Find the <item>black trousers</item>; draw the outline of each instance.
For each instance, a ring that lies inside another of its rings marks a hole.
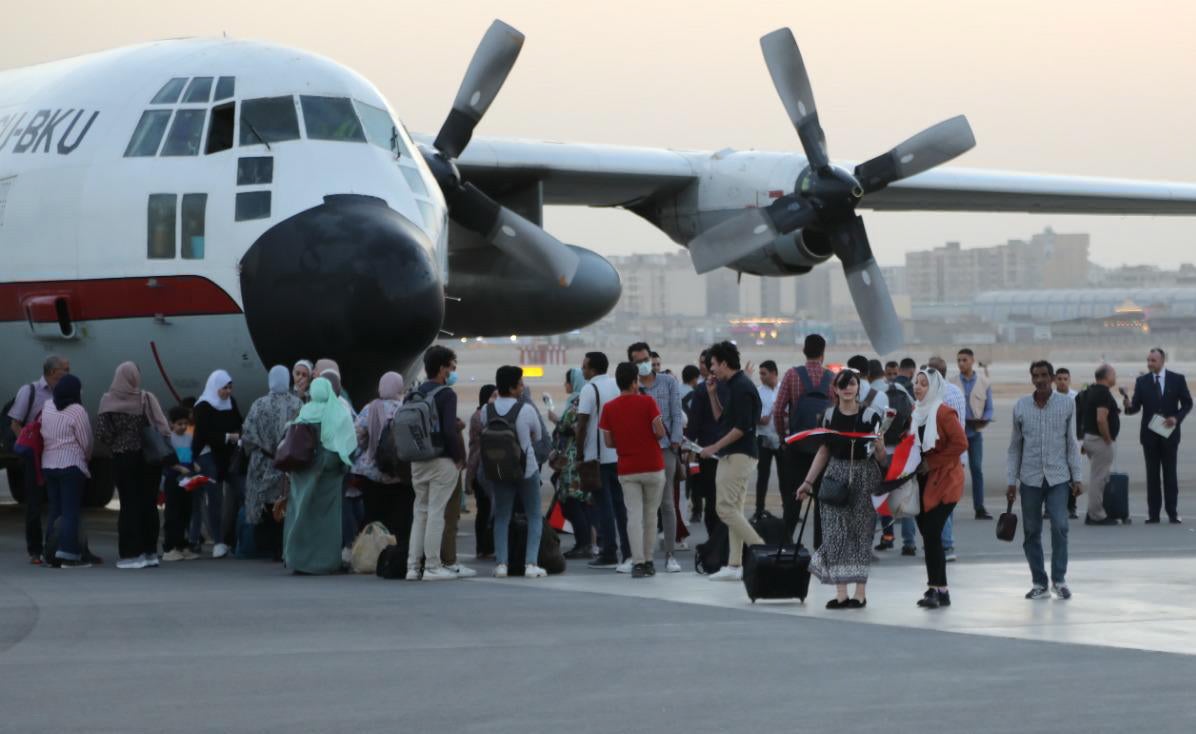
[[[191,520],[193,500],[192,494],[177,485],[181,475],[171,470],[166,472],[164,481],[165,503],[164,542],[163,547],[164,551],[177,550],[181,551],[189,547],[187,540],[187,535]]]
[[[801,506],[796,496],[798,488],[807,477],[816,455],[799,450],[796,445],[791,444],[783,447],[779,465],[779,481],[783,510],[783,519],[785,526],[786,538],[792,538],[795,530],[800,521]],[[814,525],[813,548],[820,548],[822,539],[822,528],[820,506],[816,504],[812,511]],[[817,477],[814,483],[816,489],[820,485],[821,477]]]
[[[489,556],[495,554],[492,519],[493,513],[492,502],[489,495],[475,476],[470,479],[475,499],[476,511],[474,520],[475,540],[475,554],[479,556],[485,555]],[[587,534],[586,539],[587,544],[591,542],[590,538]]]
[[[758,438],[758,456],[755,511],[757,515],[764,510],[766,496],[772,473],[772,464],[776,462],[778,481],[781,475],[782,448],[772,449],[765,446],[763,441]]]
[[[699,459],[699,473],[695,476],[691,476],[686,480],[694,485],[692,492],[696,493],[695,508],[700,509],[707,532],[709,537],[721,521],[717,517],[716,496],[716,476],[718,464],[718,459]]]
[[[414,492],[411,485],[402,483],[392,485],[376,483],[362,478],[358,486],[361,492],[364,509],[364,525],[374,522],[380,522],[395,536],[398,547],[406,551],[409,543],[413,521],[414,501]]]
[[[1164,508],[1169,517],[1177,517],[1178,490],[1177,467],[1178,441],[1177,437],[1164,438],[1151,432],[1141,438],[1144,454],[1147,479],[1148,514],[1150,519],[1160,519],[1160,511]]]
[[[946,587],[947,583],[945,551],[942,540],[943,529],[957,503],[941,504],[930,510],[920,513],[915,519],[923,539],[925,562],[929,587]],[[924,492],[926,481],[926,475],[920,475],[918,479],[920,492]]]
[[[39,557],[43,555],[43,542],[42,515],[43,507],[46,503],[46,488],[44,484],[39,486],[37,482],[37,472],[32,458],[22,458],[23,470],[22,479],[25,495],[25,532],[28,555]]]
[[[140,451],[114,454],[113,458],[116,484],[119,492],[120,504],[118,519],[118,553],[121,558],[133,558],[146,554],[156,554],[159,537],[160,520],[157,508],[158,480],[162,474],[160,468],[146,463]]]

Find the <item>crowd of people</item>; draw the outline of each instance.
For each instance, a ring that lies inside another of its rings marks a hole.
[[[743,546],[765,543],[758,529],[775,469],[782,509],[783,541],[791,544],[806,502],[813,506],[812,574],[834,590],[828,609],[862,609],[874,553],[894,549],[899,525],[902,555],[915,556],[920,533],[928,585],[917,605],[934,610],[951,605],[946,565],[956,559],[952,520],[970,479],[973,517],[986,521],[982,435],[995,416],[991,383],[970,349],[959,349],[953,376],[941,357],[883,362],[858,354],[837,370],[825,363],[826,339],[810,334],[803,343],[805,362],[781,372],[771,359],[754,369],[732,341],[715,343],[675,377],[646,342],[631,343],[619,364],[595,350],[565,374],[566,403],[541,415],[518,366],[502,366],[482,389],[468,422],[458,418],[457,354],[442,345],[431,346],[423,356],[424,381],[408,390],[395,371],[382,375],[375,396],[357,413],[341,384],[339,366],[328,358],[269,369],[266,392],[241,413],[228,372],[212,371],[201,395],[164,409],[131,361],[118,366],[92,420],[83,405],[83,386],[62,357],[46,358],[42,377],[17,391],[7,417],[25,452],[26,539],[29,562],[64,569],[99,564],[79,520],[84,488],[95,456],[110,457],[119,494],[117,568],[140,569],[201,558],[207,541],[211,557],[269,558],[300,574],[337,573],[349,565],[351,545],[366,526],[380,522],[404,551],[407,581],[452,580],[477,575],[459,560],[455,542],[466,495],[474,495],[476,559],[493,562],[493,576],[544,577],[539,554],[544,526],[543,486],[571,525],[576,544],[564,557],[639,579],[655,576],[658,543],[665,573],[682,572],[676,553],[688,550],[689,523],[703,523],[709,538],[726,528],[727,562],[708,577],[712,582],[742,580]],[[1140,437],[1147,468],[1148,523],[1179,523],[1176,461],[1180,424],[1193,406],[1184,376],[1166,369],[1163,349],[1154,349],[1130,399],[1110,365],[1100,365],[1083,391],[1071,389],[1071,372],[1039,360],[1028,369],[1034,390],[1014,404],[1007,464],[1009,504],[1020,495],[1024,549],[1033,582],[1027,599],[1071,598],[1066,579],[1068,520],[1077,518],[1075,500],[1084,490],[1081,455],[1089,457],[1086,525],[1114,525],[1129,519],[1126,509],[1105,507],[1122,414],[1144,413]],[[913,445],[921,459],[901,480],[916,488],[917,510],[895,518],[879,498],[892,486],[892,464]],[[275,456],[301,442],[311,435],[310,459],[289,468]],[[1047,573],[1041,539],[1044,518],[1051,523],[1052,559]],[[744,516],[754,481],[754,516]],[[513,548],[513,524],[527,527]]]

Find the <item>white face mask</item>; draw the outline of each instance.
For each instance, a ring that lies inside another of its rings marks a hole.
[[[650,362],[641,362],[636,364],[638,372],[641,377],[645,377],[652,374],[652,367]]]

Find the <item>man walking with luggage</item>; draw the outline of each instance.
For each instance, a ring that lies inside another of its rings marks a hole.
[[[1120,428],[1120,409],[1112,392],[1116,384],[1116,370],[1108,364],[1103,364],[1095,371],[1095,382],[1085,389],[1079,418],[1084,432],[1082,450],[1089,459],[1088,501],[1085,525],[1118,525],[1118,520],[1107,516],[1104,500],[1104,492],[1116,454],[1115,442]]]
[[[756,432],[761,408],[759,395],[752,381],[742,372],[739,352],[734,343],[723,341],[709,349],[713,375],[727,384],[727,402],[723,403],[715,386],[707,387],[715,417],[719,419],[724,436],[712,445],[704,447],[701,453],[702,458],[719,457],[716,478],[716,500],[719,519],[728,526],[730,551],[728,565],[711,575],[711,581],[742,581],[742,553],[744,544],[757,545],[764,542],[746,519],[743,512],[749,483],[758,459]]]
[[[1024,539],[1023,547],[1032,575],[1033,587],[1025,596],[1031,600],[1048,599],[1050,595],[1041,538],[1044,502],[1051,522],[1052,550],[1050,581],[1055,594],[1061,599],[1072,598],[1066,582],[1068,555],[1068,530],[1067,495],[1082,493],[1081,468],[1075,438],[1075,402],[1053,388],[1054,370],[1049,362],[1040,359],[1031,365],[1030,372],[1035,391],[1030,395],[1020,398],[1014,406],[1011,439],[1008,454],[1008,479],[1007,496],[1010,501],[1016,499],[1020,483]]]
[[[1177,456],[1180,439],[1180,425],[1194,405],[1184,375],[1165,369],[1166,353],[1156,346],[1148,355],[1148,372],[1137,379],[1132,402],[1126,402],[1125,411],[1127,415],[1143,412],[1140,430],[1140,441],[1143,447],[1147,474],[1148,524],[1160,523],[1160,511],[1165,508],[1171,524],[1178,524],[1182,522],[1178,512]],[[1156,416],[1161,418],[1161,426],[1150,427]]]
[[[826,342],[822,335],[812,334],[804,338],[803,353],[807,360],[804,365],[790,368],[786,373],[778,390],[773,410],[773,424],[781,439],[799,431],[817,427],[831,402],[831,389],[835,374],[823,366]],[[796,499],[797,485],[805,479],[813,462],[818,442],[805,441],[784,446],[779,480],[783,505],[783,518],[785,525],[785,538],[791,538],[799,520],[800,505]],[[821,524],[815,511],[815,547],[821,544]]]
[[[957,355],[958,374],[949,381],[963,392],[965,400],[965,434],[969,443],[967,455],[971,478],[974,513],[977,520],[993,518],[985,507],[983,469],[983,446],[982,431],[993,419],[993,403],[991,386],[987,375],[975,370],[974,352],[969,348],[962,348]]]

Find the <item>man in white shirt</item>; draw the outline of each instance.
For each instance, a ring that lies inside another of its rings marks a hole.
[[[883,376],[883,368],[877,360],[877,367],[880,368],[875,383],[871,382],[870,367],[870,361],[864,355],[855,355],[848,360],[847,367],[857,373],[860,385],[859,392],[859,397],[863,405],[871,409],[882,416],[888,407],[888,400],[885,394],[882,380]]]
[[[598,513],[600,553],[588,566],[592,568],[616,568],[619,564],[617,552],[621,550],[624,560],[631,560],[631,551],[627,528],[627,515],[622,488],[618,480],[616,450],[600,444],[598,427],[602,406],[618,397],[620,391],[614,378],[608,374],[609,360],[603,352],[588,352],[583,359],[582,372],[587,381],[581,392],[578,403],[577,433],[584,436],[583,461],[599,461],[602,480],[601,491],[594,493],[593,500]]]
[[[494,496],[494,533],[496,556],[495,577],[507,578],[509,558],[508,537],[515,499],[519,498],[526,516],[528,529],[524,560],[526,578],[541,578],[547,574],[537,563],[543,522],[541,505],[539,465],[535,457],[534,442],[541,437],[542,429],[538,413],[530,403],[521,400],[524,391],[523,370],[515,366],[502,366],[497,371],[495,380],[499,396],[486,410],[484,425],[494,418],[505,418],[510,424],[512,413],[515,432],[523,453],[524,469],[521,481],[503,481],[489,480]],[[486,434],[483,428],[483,443]],[[487,459],[483,457],[483,468]]]
[[[772,473],[772,463],[776,463],[779,477],[781,456],[781,443],[772,416],[779,383],[778,367],[773,359],[761,362],[759,369],[760,384],[757,389],[761,402],[761,415],[758,422],[757,437],[759,456],[757,470],[755,514],[759,515],[765,508],[765,500]]]

